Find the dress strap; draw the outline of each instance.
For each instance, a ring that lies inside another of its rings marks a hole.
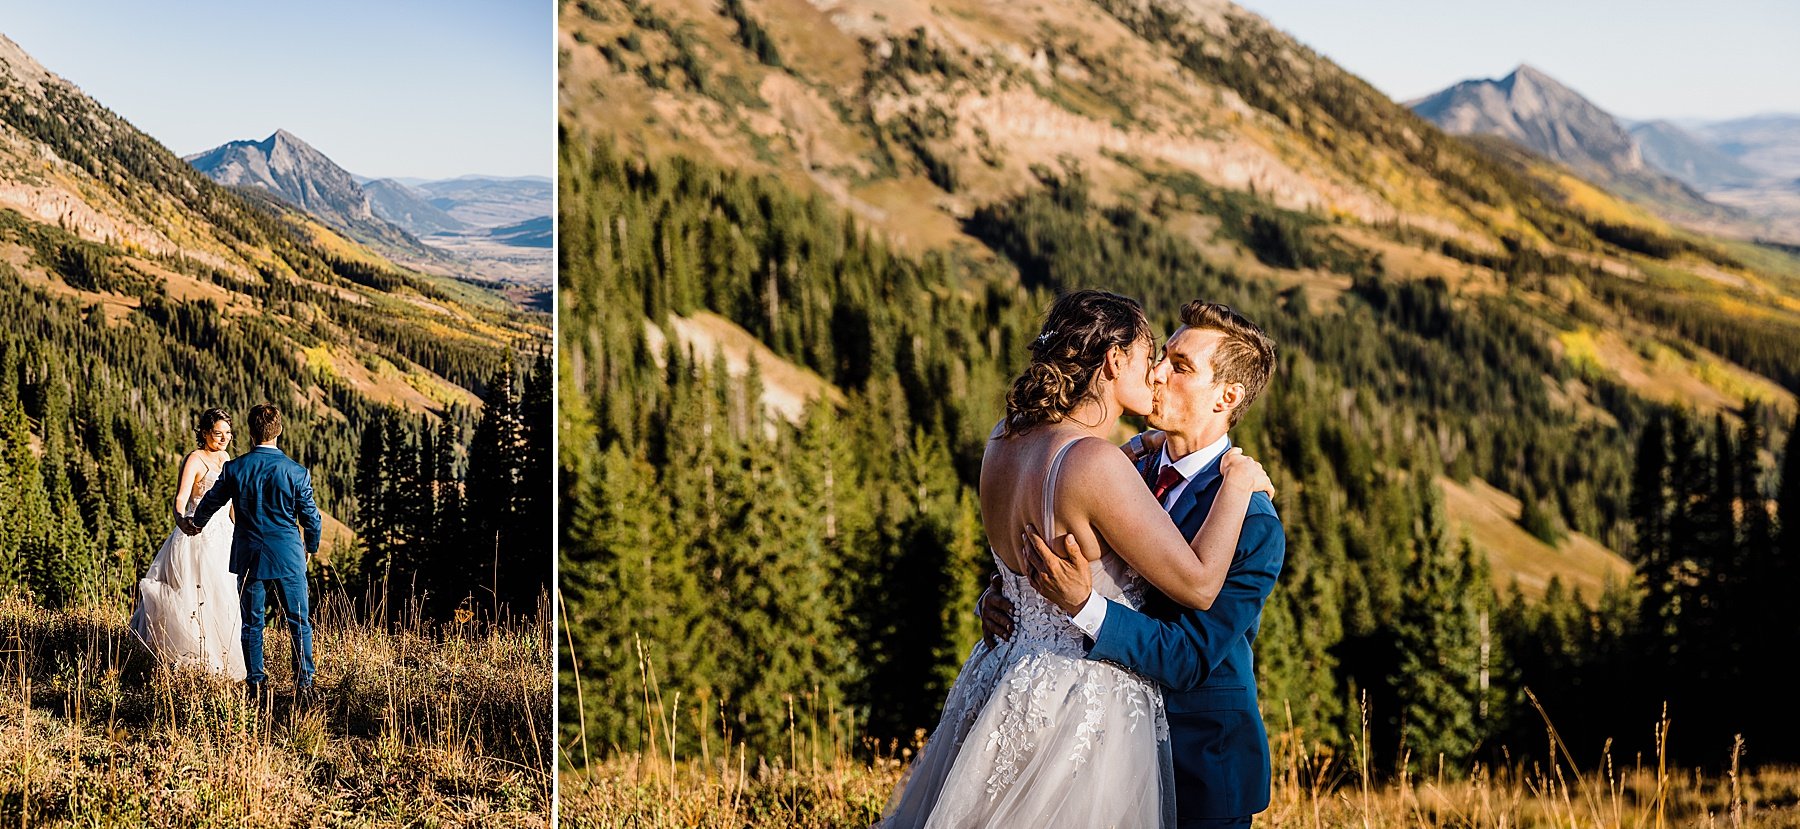
[[[1062,462],[1071,447],[1084,438],[1077,437],[1068,441],[1059,448],[1047,470],[1042,496],[1043,520],[1041,531],[1047,539],[1054,536],[1054,493]]]

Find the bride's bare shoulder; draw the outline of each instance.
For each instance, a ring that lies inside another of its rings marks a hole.
[[[1135,476],[1135,468],[1119,447],[1100,437],[1086,437],[1076,441],[1070,449],[1064,464],[1063,478],[1097,484],[1122,476]]]

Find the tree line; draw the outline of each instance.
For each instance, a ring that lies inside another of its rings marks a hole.
[[[354,524],[361,547],[356,569],[345,577],[364,591],[379,595],[390,617],[401,618],[410,610],[435,618],[454,618],[457,610],[494,617],[549,609],[538,603],[547,599],[552,518],[550,457],[552,378],[548,353],[540,352],[526,371],[505,368],[488,380],[478,420],[462,409],[439,422],[392,408],[367,421],[362,431],[355,484],[356,506]]]

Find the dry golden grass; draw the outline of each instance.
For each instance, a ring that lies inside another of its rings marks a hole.
[[[275,701],[272,711],[258,712],[235,682],[158,665],[128,631],[122,611],[49,612],[15,597],[0,597],[0,826],[63,827],[289,826],[545,827],[550,823],[551,666],[544,625],[466,625],[431,632],[418,623],[393,631],[353,620],[343,601],[326,601],[316,616],[314,643],[319,699],[310,708],[293,705],[286,633],[270,631],[266,647]]]
[[[597,827],[693,827],[697,829],[738,829],[742,827],[793,827],[797,829],[822,829],[826,827],[868,827],[878,819],[901,774],[892,766],[871,767],[846,761],[819,768],[792,769],[760,761],[740,769],[736,760],[708,765],[686,761],[671,767],[666,758],[636,756],[609,760],[582,772],[565,771],[560,775],[558,826],[570,829]]]
[[[1661,758],[1574,757],[1553,727],[1546,727],[1545,743],[1555,762],[1527,761],[1500,767],[1477,765],[1460,773],[1440,767],[1431,775],[1385,774],[1369,766],[1367,708],[1362,734],[1350,755],[1337,754],[1292,728],[1272,733],[1273,773],[1272,804],[1254,822],[1268,829],[1336,829],[1385,827],[1425,829],[1657,829],[1694,826],[1763,829],[1800,826],[1800,768],[1742,769],[1740,744],[1722,773],[1670,766]],[[876,822],[905,775],[904,762],[917,754],[925,734],[912,747],[876,749],[865,741],[861,755],[874,761],[852,758],[833,718],[822,735],[817,723],[796,722],[789,728],[790,748],[785,757],[749,759],[741,748],[722,757],[682,758],[671,752],[616,752],[575,771],[565,767],[559,777],[558,824],[573,829],[605,827],[728,829],[868,827]],[[646,675],[646,698],[655,714],[644,737],[646,745],[667,746],[678,719],[663,706],[655,681]],[[564,751],[564,762],[583,763],[585,747]],[[1670,725],[1666,718],[1656,725],[1659,746],[1665,744]]]
[[[1256,826],[1272,828],[1399,827],[1485,829],[1548,827],[1611,829],[1699,826],[1769,829],[1800,826],[1800,769],[1781,769],[1711,775],[1692,769],[1665,769],[1660,776],[1655,766],[1576,771],[1568,766],[1477,770],[1461,779],[1407,777],[1364,790],[1358,770],[1338,764],[1326,753],[1297,759],[1292,740],[1277,736],[1279,767],[1270,808],[1255,818]],[[903,774],[897,763],[840,761],[817,768],[789,768],[764,762],[716,761],[712,764],[638,755],[610,758],[582,771],[563,771],[560,780],[559,825],[576,829],[591,827],[771,827],[868,827],[876,821]]]
[[[1730,776],[1709,776],[1690,770],[1664,776],[1659,818],[1655,768],[1615,770],[1609,779],[1603,772],[1574,777],[1566,767],[1550,775],[1538,770],[1483,771],[1462,780],[1408,779],[1363,791],[1350,771],[1315,787],[1312,777],[1278,777],[1270,809],[1255,817],[1255,825],[1269,829],[1335,829],[1351,827],[1398,827],[1480,829],[1551,827],[1610,829],[1712,826],[1735,829],[1770,829],[1800,826],[1800,770],[1787,769],[1740,774],[1735,786]],[[560,779],[559,826],[580,829],[595,827],[696,827],[700,829],[868,827],[876,821],[903,773],[893,766],[847,763],[814,771],[765,766],[747,769],[689,762],[671,768],[666,758],[617,757],[580,772],[563,771]]]

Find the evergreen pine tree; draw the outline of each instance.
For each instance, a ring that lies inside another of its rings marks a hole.
[[[495,373],[483,398],[483,414],[471,440],[466,492],[468,514],[467,539],[452,567],[461,577],[457,597],[474,596],[473,605],[489,612],[521,612],[519,597],[499,592],[499,571],[515,565],[513,540],[522,532],[536,533],[538,528],[523,528],[518,525],[522,467],[523,429],[519,411],[516,374],[509,368]]]
[[[365,427],[360,445],[358,469],[355,485],[356,510],[351,523],[362,548],[361,568],[364,581],[381,589],[383,598],[391,596],[395,575],[392,571],[392,546],[386,532],[392,525],[388,501],[390,486],[389,451],[387,445],[384,418],[371,418]],[[389,601],[389,612],[396,610]]]
[[[554,370],[548,352],[539,351],[525,379],[520,401],[521,429],[518,524],[514,557],[517,564],[502,571],[503,590],[519,612],[529,613],[537,609],[539,597],[547,597],[550,587],[550,571],[541,567],[530,566],[530,562],[544,560],[553,548],[551,529],[555,524],[553,493],[553,418]]]
[[[1407,600],[1395,625],[1400,669],[1393,679],[1404,748],[1415,768],[1436,769],[1441,757],[1447,772],[1460,775],[1480,741],[1480,617],[1472,583],[1473,555],[1465,541],[1458,552],[1445,548],[1441,501],[1434,491],[1423,494],[1421,520],[1414,539],[1414,555],[1406,576]]]
[[[1789,611],[1791,601],[1787,589],[1800,581],[1800,411],[1788,431],[1781,455],[1776,516],[1779,523],[1778,539],[1769,566],[1770,575],[1764,581],[1767,587],[1767,628],[1757,633],[1765,654],[1800,654],[1800,617]],[[1781,704],[1759,710],[1770,719],[1764,744],[1790,758],[1800,753],[1790,748],[1800,742],[1800,711],[1791,705]],[[1778,699],[1785,699],[1782,683],[1770,682],[1767,686],[1769,693]],[[1772,673],[1782,672],[1780,661],[1763,657]]]

